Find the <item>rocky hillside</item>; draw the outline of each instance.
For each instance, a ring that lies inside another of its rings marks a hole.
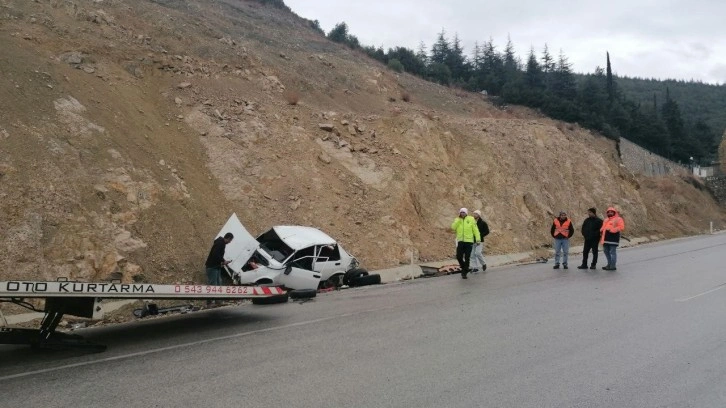
[[[489,253],[529,250],[548,245],[550,216],[561,208],[569,211],[579,224],[589,206],[619,205],[628,222],[628,234],[673,236],[704,232],[710,219],[723,227],[726,216],[698,183],[676,178],[641,179],[621,167],[615,143],[573,125],[556,122],[519,107],[497,108],[478,95],[456,91],[393,72],[357,53],[326,40],[294,14],[251,1],[231,0],[0,0],[0,176],[0,278],[54,279],[59,276],[92,280],[115,278],[161,282],[202,279],[202,266],[214,234],[234,211],[254,235],[277,224],[313,225],[336,237],[370,269],[407,262],[447,258],[453,255],[453,237],[447,228],[459,207],[481,208],[493,231],[487,243]]]

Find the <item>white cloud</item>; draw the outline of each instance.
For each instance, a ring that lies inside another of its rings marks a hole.
[[[726,83],[723,67],[726,63],[726,37],[723,33],[723,18],[726,14],[726,0],[612,0],[608,2],[588,0],[577,1],[565,0],[519,0],[511,1],[451,0],[444,2],[437,0],[342,1],[336,0],[285,0],[298,15],[318,21],[327,32],[338,22],[345,21],[354,35],[364,44],[384,47],[403,46],[416,49],[421,41],[430,46],[443,27],[451,37],[457,32],[467,52],[471,51],[475,41],[481,42],[491,38],[501,49],[510,35],[520,57],[525,58],[531,45],[540,52],[546,42],[555,55],[562,49],[578,72],[590,72],[597,66],[604,66],[605,52],[610,51],[614,70],[622,75],[661,78],[696,79],[716,83]]]

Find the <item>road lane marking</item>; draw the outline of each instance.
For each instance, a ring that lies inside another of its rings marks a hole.
[[[0,381],[20,378],[62,370],[127,359],[172,350],[200,345],[217,341],[231,339],[263,333],[309,325],[336,319],[349,317],[362,314],[371,313],[398,308],[401,306],[389,306],[378,308],[346,313],[338,315],[279,326],[249,331],[211,338],[148,350],[120,355],[101,359],[70,364],[54,367],[30,371],[4,376],[0,376]]]
[[[703,296],[716,291],[722,289],[726,287],[726,283],[719,285],[709,290],[693,296],[685,298],[676,299],[675,301],[678,302],[684,302]]]

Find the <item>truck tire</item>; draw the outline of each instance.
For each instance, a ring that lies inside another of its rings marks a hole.
[[[381,276],[378,274],[370,274],[372,275],[367,275],[356,277],[358,278],[353,279],[351,286],[364,286],[377,284],[381,284]]]
[[[343,283],[344,285],[353,286],[352,281],[361,276],[365,276],[368,275],[368,271],[366,269],[360,268],[355,268],[346,272],[343,278]]]
[[[280,295],[275,295],[267,297],[255,298],[252,299],[252,304],[257,305],[267,305],[274,304],[287,303],[289,299],[289,294],[287,293]]]
[[[289,292],[289,297],[293,299],[307,299],[316,297],[317,293],[317,291],[313,289],[301,289],[297,290],[293,290]]]

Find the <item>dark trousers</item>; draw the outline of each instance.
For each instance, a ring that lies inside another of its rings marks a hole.
[[[458,262],[463,274],[468,273],[469,271],[471,251],[472,251],[473,243],[469,242],[465,242],[459,241],[457,245],[456,256]]]
[[[593,240],[585,240],[584,244],[583,253],[583,258],[582,265],[586,267],[587,263],[589,252],[592,252],[592,261],[591,265],[594,266],[597,264],[598,254],[598,249],[599,239]]]

